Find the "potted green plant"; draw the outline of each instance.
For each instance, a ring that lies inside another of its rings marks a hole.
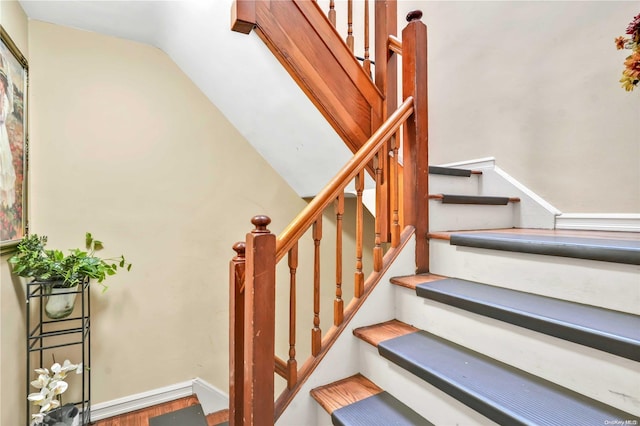
[[[42,284],[47,295],[45,310],[47,316],[53,319],[66,318],[73,310],[78,285],[93,279],[103,286],[103,291],[107,289],[104,280],[117,272],[119,268],[131,269],[131,264],[122,257],[102,259],[94,254],[103,248],[103,243],[93,238],[92,233],[85,233],[85,244],[86,250],[76,249],[69,250],[69,254],[65,255],[62,251],[53,249],[45,249],[47,237],[33,234],[24,238],[17,246],[17,253],[9,259],[14,274],[31,279]]]
[[[50,369],[44,368],[38,368],[34,370],[38,375],[37,379],[30,383],[39,391],[28,395],[27,399],[35,405],[40,407],[38,413],[32,415],[32,421],[31,426],[45,426],[54,425],[77,426],[79,423],[79,409],[73,404],[62,405],[62,394],[68,389],[68,383],[65,381],[67,374],[73,371],[77,374],[81,374],[83,370],[83,364],[74,364],[66,359],[62,365],[54,362]]]

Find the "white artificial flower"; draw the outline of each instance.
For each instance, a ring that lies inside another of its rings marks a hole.
[[[40,413],[35,413],[37,414],[32,414],[32,421],[31,426],[39,425],[39,424],[43,423],[45,416],[44,414]]]
[[[38,389],[42,389],[42,388],[46,387],[49,382],[50,379],[45,375],[44,374],[40,374],[37,380],[31,382],[31,385]]]
[[[61,406],[61,396],[68,388],[68,383],[63,380],[66,376],[68,372],[73,371],[77,374],[81,374],[83,371],[82,363],[78,364],[72,364],[69,360],[65,360],[63,364],[55,363],[51,366],[51,370],[44,368],[38,368],[34,370],[39,375],[37,379],[31,382],[32,386],[41,391],[29,394],[26,398],[34,404],[41,407],[38,414],[32,414],[32,426],[41,424],[45,418],[45,414]]]
[[[37,393],[33,393],[28,395],[27,399],[30,401],[34,402],[35,404],[39,405],[38,402],[44,401],[46,397],[45,396],[45,395],[39,392]]]
[[[67,382],[60,380],[56,380],[51,384],[50,388],[54,395],[59,395],[65,392],[68,387],[68,386]]]

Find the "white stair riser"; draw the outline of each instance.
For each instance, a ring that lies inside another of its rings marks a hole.
[[[470,195],[480,195],[480,185],[481,176],[475,175],[468,177],[441,175],[429,174],[429,193],[434,194],[442,193],[445,194]]]
[[[431,272],[435,274],[464,279],[581,303],[640,315],[640,266],[587,260],[482,249],[449,245],[449,241],[430,239],[430,258]]]
[[[498,360],[625,411],[640,415],[640,370],[637,362],[510,324],[416,296],[415,291],[397,286],[396,293],[396,315],[399,320],[454,342]]]
[[[371,293],[362,307],[354,316],[345,331],[338,338],[319,366],[308,378],[290,404],[275,424],[279,426],[299,426],[330,425],[329,417],[314,399],[309,395],[312,389],[355,374],[361,371],[360,360],[357,356],[361,340],[355,337],[351,331],[356,328],[370,325],[394,319],[394,311],[393,300],[395,291],[389,281],[391,277],[403,275],[415,268],[415,241],[413,237],[382,278],[380,282]],[[305,360],[299,359],[299,369]],[[302,346],[302,341],[297,343]]]
[[[431,232],[444,231],[481,229],[511,228],[514,226],[519,209],[519,205],[511,203],[508,205],[482,205],[460,204],[444,204],[438,200],[430,200],[429,205],[429,227]]]
[[[492,426],[496,424],[472,409],[414,375],[382,357],[378,353],[377,349],[361,340],[360,349],[360,361],[362,374],[401,401],[423,417],[436,425]]]

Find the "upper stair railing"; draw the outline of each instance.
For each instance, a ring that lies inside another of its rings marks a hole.
[[[386,119],[377,126],[351,159],[329,183],[277,237],[269,231],[270,217],[257,216],[252,219],[254,227],[243,242],[236,243],[233,248],[237,254],[230,264],[230,425],[272,425],[282,413],[360,307],[407,241],[416,234],[416,272],[428,272],[428,164],[426,27],[420,20],[421,12],[412,12],[407,16],[408,24],[402,33],[402,43],[394,36],[379,36],[378,25],[395,25],[395,1],[377,1],[376,7],[376,72],[376,79],[386,96],[385,108],[381,112]],[[333,204],[335,219],[335,256],[330,263],[335,266],[335,280],[332,285],[333,313],[332,326],[323,331],[321,327],[321,278],[321,249],[323,237],[323,218]],[[311,251],[313,277],[308,284],[313,295],[313,303],[302,308],[309,312],[310,330],[309,349],[300,350],[297,295],[303,282],[297,276],[301,254]],[[343,216],[345,212],[345,190],[352,181],[356,189],[355,210],[355,252],[348,256],[343,251]],[[376,214],[373,229],[365,229],[363,199],[364,181],[366,172],[372,173],[376,186]],[[286,360],[276,356],[276,318],[281,309],[286,309],[288,343]],[[395,55],[403,54],[402,88],[402,103],[396,108],[396,101],[397,83],[388,76],[396,75]],[[349,267],[353,270],[353,296],[343,294],[343,271]],[[276,283],[288,286],[288,302],[285,306],[276,306]],[[371,257],[363,255],[365,235],[368,231],[372,233],[373,244]],[[274,404],[275,387],[274,372],[287,382]],[[314,245],[304,249],[301,238],[309,233]],[[297,352],[310,353],[309,357],[300,362]],[[398,163],[400,150],[403,155],[403,168]],[[238,9],[250,6],[241,0]],[[353,263],[349,266],[343,261],[351,257]],[[304,1],[291,0],[299,6]],[[272,3],[281,7],[285,1]],[[364,265],[369,257],[372,265]],[[283,276],[278,279],[276,268]],[[365,270],[371,274],[365,279]],[[388,11],[390,2],[394,10]]]

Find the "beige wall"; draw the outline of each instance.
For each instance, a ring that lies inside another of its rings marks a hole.
[[[29,21],[31,149],[30,154],[31,232],[49,235],[50,247],[67,248],[82,246],[85,230],[105,242],[105,255],[125,254],[134,265],[133,270],[109,279],[110,290],[102,295],[97,286],[92,286],[92,403],[99,403],[199,377],[227,392],[228,263],[233,253],[230,246],[252,228],[248,220],[258,212],[275,219],[270,228],[277,233],[306,205],[284,182],[163,52],[145,45],[36,21]],[[3,287],[2,308],[2,405],[20,409],[2,410],[2,424],[22,424],[24,415],[24,293],[19,282],[11,277],[4,257],[2,267]],[[301,253],[298,294],[298,335],[300,363],[309,351],[307,343],[312,322],[311,237],[307,235]],[[322,329],[328,330],[335,288],[334,259],[327,257],[323,296]],[[353,200],[347,200],[345,257],[353,263]],[[323,246],[331,247],[335,238],[335,219],[326,215]],[[279,315],[278,352],[285,356],[288,348],[283,314]],[[345,263],[345,301],[352,294],[350,264]],[[366,245],[365,268],[371,270],[371,236]],[[279,286],[280,304],[286,303],[287,286]],[[367,216],[367,228],[372,229],[371,217]]]
[[[25,380],[24,376],[25,362],[25,339],[24,292],[19,282],[14,283],[7,262],[7,256],[1,256],[0,261],[0,425],[16,425],[25,424],[23,420],[25,413]],[[29,59],[27,17],[17,1],[0,1],[0,22],[24,56]]]
[[[260,212],[274,217],[273,230],[279,231],[305,204],[272,170],[163,52],[148,46],[35,21],[29,27],[32,75],[31,230],[50,234],[50,245],[70,248],[82,243],[84,232],[89,230],[105,242],[108,252],[115,255],[123,251],[134,264],[133,272],[115,277],[107,294],[95,294],[92,315],[92,357],[93,403],[101,402],[198,377],[225,391],[227,384],[227,347],[228,261],[233,253],[230,246],[252,228],[248,219]]]

